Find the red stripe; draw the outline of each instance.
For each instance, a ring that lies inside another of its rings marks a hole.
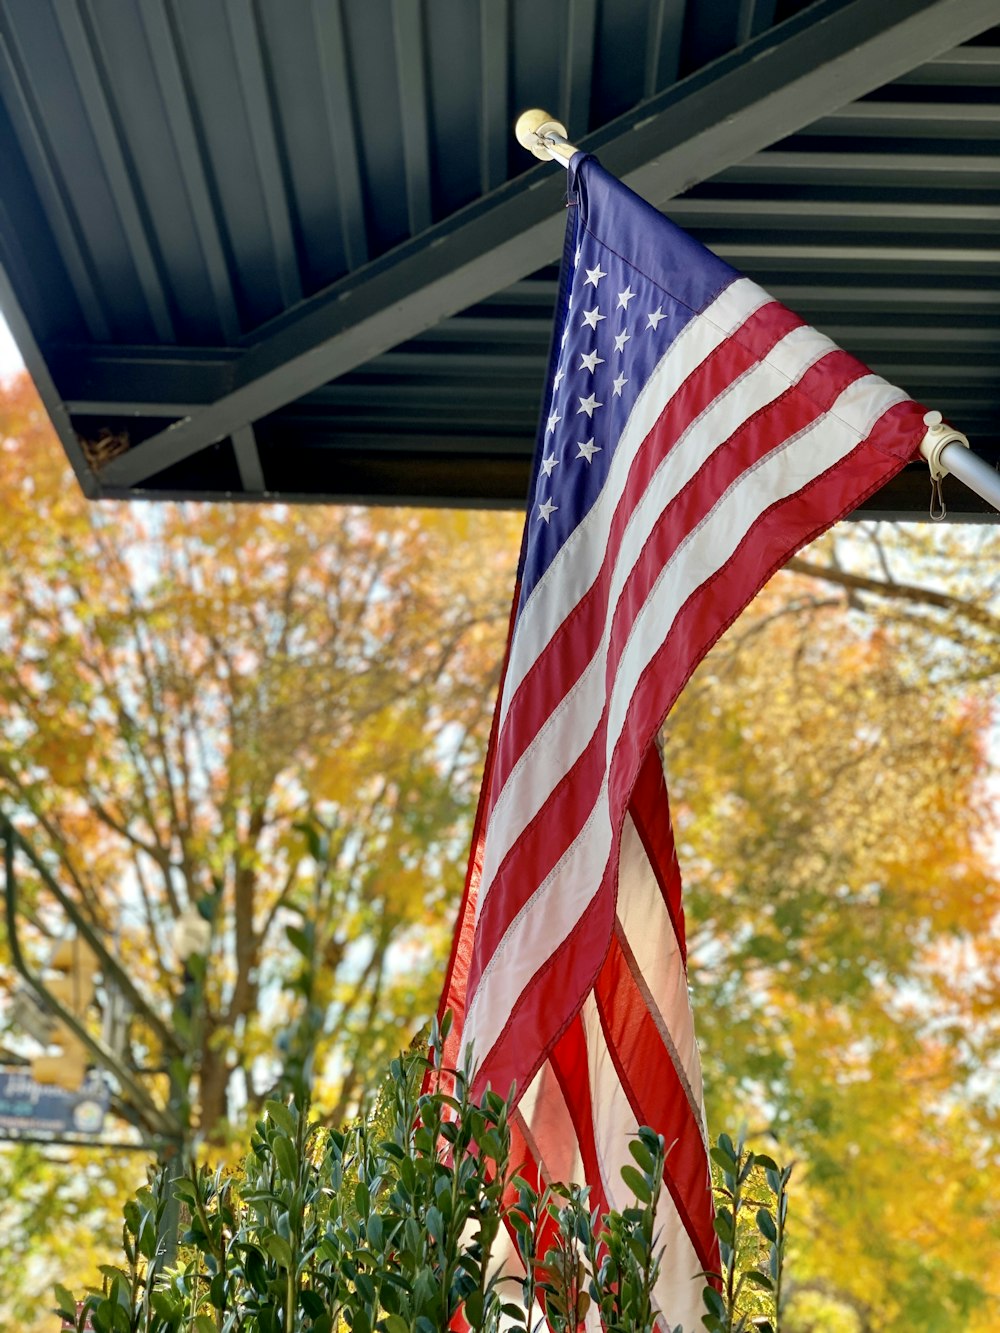
[[[613,517],[606,545],[610,553],[616,553],[633,511],[660,463],[682,434],[711,403],[802,321],[775,301],[755,312],[739,331],[717,347],[685,381],[661,411],[660,418],[636,453],[620,505]],[[519,685],[511,701],[498,748],[494,803],[515,764],[596,651],[604,623],[611,562],[606,562],[590,590],[574,606]]]
[[[663,1135],[670,1151],[664,1179],[703,1269],[717,1270],[719,1262],[712,1223],[713,1213],[706,1154],[700,1128],[684,1086],[641,993],[618,938],[614,937],[594,988],[609,1053],[638,1124],[647,1125]]]
[[[599,1208],[602,1216],[608,1212],[609,1204],[600,1170],[594,1131],[594,1116],[589,1075],[589,1064],[585,1030],[581,1016],[578,1012],[574,1020],[553,1048],[548,1058],[562,1090],[564,1099],[573,1123],[584,1172],[584,1179],[591,1188],[591,1210]]]
[[[803,430],[865,369],[845,353],[835,351],[826,356],[803,376],[801,392],[794,386],[741,426],[709,459],[698,473],[661,512],[624,586],[613,613],[605,669],[606,699],[610,696],[631,629],[653,586],[682,541],[713,508],[718,498],[779,442]],[[506,930],[581,831],[597,800],[606,761],[607,702],[587,746],[512,845],[493,878],[481,910],[468,982],[473,995]],[[606,603],[617,551],[609,550],[598,580],[604,585],[602,601]],[[592,655],[592,649],[576,643],[574,634],[555,651],[553,643],[543,656],[580,652]],[[662,416],[651,436],[669,428]],[[500,746],[513,723],[508,718],[501,733]],[[585,633],[600,634],[600,626],[581,626]]]
[[[670,816],[668,796],[659,749],[654,743],[647,751],[629,802],[629,811],[663,899],[686,970],[686,936],[682,897],[682,883]]]
[[[508,1020],[490,1052],[484,1052],[476,1086],[527,1086],[553,1042],[577,1012],[604,959],[611,935],[618,876],[618,856],[623,814],[645,753],[666,713],[701,657],[790,553],[852,508],[902,467],[923,436],[922,409],[910,402],[893,407],[866,442],[801,491],[766,510],[727,563],[690,598],[642,677],[632,699],[621,737],[613,753],[608,794],[614,830],[612,850],[600,887],[573,930],[548,957],[513,1005]],[[817,524],[816,514],[828,516]]]

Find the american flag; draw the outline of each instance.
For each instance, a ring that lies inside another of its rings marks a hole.
[[[456,1019],[444,1056],[453,1062],[473,1042],[476,1091],[516,1087],[518,1150],[539,1181],[586,1181],[601,1211],[632,1202],[619,1173],[638,1125],[649,1124],[671,1143],[659,1220],[665,1251],[656,1299],[669,1325],[701,1326],[700,1270],[718,1268],[706,1148],[701,1073],[688,994],[681,887],[657,737],[668,711],[699,661],[770,576],[795,550],[858,505],[913,457],[925,432],[923,409],[822,336],[608,175],[593,158],[578,153],[569,168],[569,218],[552,350],[503,678],[491,736],[466,888],[441,1007]]]

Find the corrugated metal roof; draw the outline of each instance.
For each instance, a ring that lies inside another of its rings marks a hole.
[[[1000,31],[995,0],[603,0],[78,0],[0,0],[0,299],[88,495],[392,500],[518,505],[525,493],[554,299],[562,182],[558,167],[533,166],[509,128],[524,106],[541,105],[565,119],[569,132],[705,242],[855,354],[968,432],[980,454],[1000,462],[1000,245]],[[876,502],[890,512],[926,512],[926,473],[916,468]]]

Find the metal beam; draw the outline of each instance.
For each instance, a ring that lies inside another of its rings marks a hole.
[[[261,495],[265,492],[265,481],[254,430],[250,425],[235,430],[232,437],[232,442],[241,481],[245,492]]]
[[[854,189],[906,187],[955,191],[1000,187],[1000,154],[924,153],[896,153],[881,151],[798,151],[782,149],[756,153],[722,171],[717,183],[723,185],[748,183],[757,187],[790,184],[800,188],[814,184],[828,186],[843,183]]]
[[[392,0],[392,21],[398,90],[400,102],[401,136],[409,231],[412,236],[425,232],[432,222],[431,173],[426,76],[426,60],[423,7],[408,0]]]
[[[194,349],[49,344],[43,351],[59,394],[72,414],[132,415],[177,418],[193,413],[232,390],[238,354],[222,349],[207,352]]]
[[[108,341],[111,335],[91,257],[80,233],[64,180],[18,48],[13,30],[0,0],[0,99],[7,110],[35,188],[41,201],[55,242],[89,332],[95,341]]]
[[[856,201],[785,199],[750,199],[730,197],[695,197],[671,200],[666,210],[671,219],[688,229],[708,228],[735,233],[751,230],[771,233],[773,246],[780,250],[785,241],[780,233],[790,230],[860,232],[868,235],[885,231],[895,236],[916,231],[951,237],[969,232],[991,238],[1000,230],[1000,204],[939,202],[927,203],[866,200],[862,206]]]
[[[101,68],[93,30],[84,11],[75,6],[55,6],[53,10],[82,100],[87,110],[95,145],[113,202],[114,208],[156,336],[162,343],[176,342],[176,332],[158,257],[151,242],[153,234],[133,167],[127,158],[106,70]]]
[[[560,112],[564,123],[568,128],[570,136],[584,137],[590,129],[590,111],[593,77],[593,67],[597,38],[596,30],[597,14],[596,0],[569,0],[565,21],[565,42],[563,54],[562,83]]]
[[[867,136],[885,139],[909,138],[928,139],[953,139],[963,145],[974,139],[996,140],[1000,135],[1000,106],[983,101],[945,102],[937,100],[927,103],[897,101],[887,102],[862,101],[836,109],[808,128],[808,136],[860,137]],[[969,90],[963,90],[965,98],[969,97]]]
[[[678,76],[687,0],[650,0],[645,48],[644,94],[647,100],[674,84]]]
[[[246,123],[258,172],[265,214],[272,240],[277,278],[282,300],[287,307],[302,299],[302,287],[297,256],[296,238],[289,207],[289,199],[271,96],[254,7],[243,0],[225,0],[225,8],[242,94]]]
[[[364,211],[362,182],[357,139],[354,91],[339,0],[311,0],[311,13],[322,77],[323,96],[328,130],[333,152],[336,181],[335,192],[348,271],[360,268],[369,258]]]
[[[202,144],[192,113],[172,12],[158,0],[139,0],[138,9],[140,21],[146,34],[148,54],[154,70],[170,132],[177,146],[177,157],[223,337],[229,343],[235,343],[242,333],[234,296],[229,260],[223,229],[209,183]]]
[[[627,114],[586,141],[584,147],[599,151],[606,167],[657,205],[993,24],[997,0],[826,0]],[[108,463],[100,478],[107,486],[132,486],[212,443],[535,270],[558,253],[563,229],[561,173],[538,167],[302,305],[296,317],[250,347],[239,366],[237,387],[225,397]]]
[[[508,0],[482,0],[480,7],[480,59],[481,79],[479,140],[481,193],[485,195],[501,185],[506,178],[509,146],[508,52],[510,39],[509,32],[510,21]]]

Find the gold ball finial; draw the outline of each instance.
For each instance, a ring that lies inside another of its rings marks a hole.
[[[549,147],[544,143],[543,136],[547,133],[555,133],[565,139],[567,135],[567,128],[545,111],[537,108],[524,111],[518,118],[515,124],[515,136],[521,145],[539,159],[545,161],[553,160],[553,155]]]

